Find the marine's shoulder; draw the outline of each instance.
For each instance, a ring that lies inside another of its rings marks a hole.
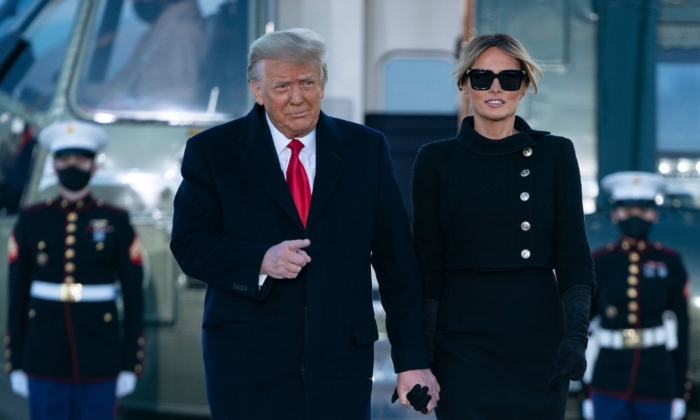
[[[666,246],[659,242],[653,242],[649,244],[653,250],[661,254],[669,257],[675,259],[680,259],[680,253],[672,248]]]
[[[614,243],[615,242],[611,242],[606,244],[606,245],[596,249],[592,253],[592,257],[595,259],[600,259],[610,255],[618,251],[618,244]]]
[[[27,215],[28,214],[40,212],[52,208],[55,200],[53,199],[49,199],[44,201],[31,204],[26,206],[21,209],[21,214]]]
[[[102,199],[95,199],[93,202],[93,208],[97,211],[114,214],[120,216],[128,215],[128,211],[125,209],[116,205],[109,203]]]

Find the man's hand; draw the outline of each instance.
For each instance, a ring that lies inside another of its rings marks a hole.
[[[306,252],[301,249],[310,246],[310,239],[285,241],[269,249],[265,255],[261,267],[260,273],[276,279],[294,279],[305,265],[311,262],[311,259]]]
[[[405,407],[410,408],[411,404],[408,399],[407,395],[415,385],[428,386],[428,393],[431,397],[427,407],[427,413],[422,414],[430,414],[437,405],[439,398],[440,387],[435,377],[429,369],[423,369],[421,370],[413,370],[401,372],[398,374],[397,381],[397,391],[400,403]]]

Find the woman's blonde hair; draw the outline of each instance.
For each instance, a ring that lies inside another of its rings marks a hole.
[[[495,47],[512,57],[516,59],[520,62],[520,69],[526,71],[525,84],[529,88],[531,84],[535,95],[538,90],[535,74],[542,78],[544,73],[531,57],[521,43],[511,36],[504,34],[498,33],[490,35],[481,35],[476,37],[463,48],[460,54],[459,62],[453,72],[456,77],[457,86],[461,91],[466,80],[466,73],[474,64],[482,53],[491,47]]]

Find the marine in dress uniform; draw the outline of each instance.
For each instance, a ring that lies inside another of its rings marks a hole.
[[[640,172],[622,172],[610,175],[602,180],[602,187],[610,192],[616,205],[611,214],[621,232],[620,240],[594,252],[595,270],[599,288],[592,302],[591,315],[599,325],[593,332],[591,341],[599,347],[596,359],[592,361],[589,353],[589,371],[585,377],[591,382],[593,412],[588,408],[587,418],[594,414],[595,420],[620,419],[681,419],[685,413],[685,400],[689,399],[690,377],[688,358],[688,278],[679,254],[657,242],[649,242],[647,238],[650,228],[658,219],[654,198],[664,189],[664,179],[656,175]]]
[[[40,144],[54,153],[54,166],[61,184],[59,197],[22,209],[8,244],[9,280],[9,305],[8,328],[4,338],[6,365],[15,392],[28,398],[31,419],[101,420],[114,418],[116,397],[132,392],[142,368],[144,340],[142,333],[142,254],[139,239],[130,223],[127,212],[92,197],[88,183],[96,168],[93,160],[95,153],[107,143],[107,134],[102,128],[81,122],[61,122],[47,127],[39,136]],[[117,311],[117,301],[121,290],[123,311]]]

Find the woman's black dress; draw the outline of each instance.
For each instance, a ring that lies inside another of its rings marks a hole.
[[[420,151],[414,168],[413,191],[415,246],[423,273],[425,298],[439,300],[434,372],[441,386],[441,396],[436,412],[438,419],[460,419],[488,420],[513,419],[560,420],[564,418],[568,380],[560,379],[551,382],[556,354],[565,333],[563,305],[560,296],[567,288],[580,284],[595,285],[592,262],[584,228],[580,176],[572,142],[567,139],[533,130],[518,116],[514,126],[520,133],[500,140],[490,140],[473,131],[473,118],[467,117],[457,138],[425,145]]]

